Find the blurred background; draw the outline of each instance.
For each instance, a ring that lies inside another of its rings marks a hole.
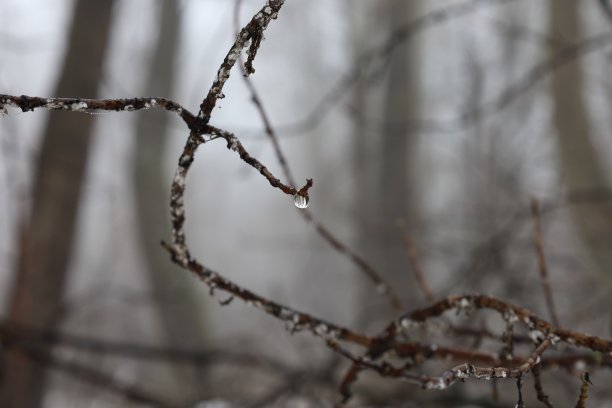
[[[612,21],[606,0],[332,0],[288,1],[266,32],[251,79],[267,111],[297,182],[314,178],[309,210],[336,238],[370,263],[392,286],[407,311],[429,304],[418,286],[405,243],[407,237],[434,297],[476,292],[496,296],[549,318],[539,274],[530,201],[538,199],[550,283],[561,326],[610,338],[612,270],[612,114]],[[170,236],[168,209],[170,183],[187,133],[176,116],[160,110],[125,113],[26,112],[11,109],[0,120],[0,292],[3,340],[0,400],[3,407],[95,407],[154,405],[217,407],[284,406],[329,406],[337,396],[337,385],[349,365],[308,334],[291,335],[280,322],[238,301],[222,307],[223,297],[172,264],[158,243]],[[3,94],[95,98],[150,96],[169,97],[195,112],[240,27],[264,4],[259,0],[209,0],[5,1],[0,2],[0,89]],[[201,145],[187,183],[187,233],[193,256],[240,285],[286,305],[373,335],[398,314],[351,260],[328,244],[291,202],[219,141]],[[497,401],[488,383],[469,381],[440,394],[364,373],[356,386],[352,406],[513,406],[517,395],[515,382],[499,382]],[[286,181],[240,71],[235,67],[210,123],[235,133],[250,153]],[[580,386],[577,372],[544,371],[543,384],[554,402],[576,401]],[[606,406],[612,401],[611,376],[604,370],[590,373],[594,384],[589,407]],[[501,328],[500,318],[483,314],[470,319],[483,327]],[[30,356],[11,351],[11,341],[31,345]],[[535,398],[530,383],[525,398]],[[443,366],[424,371],[437,374]]]

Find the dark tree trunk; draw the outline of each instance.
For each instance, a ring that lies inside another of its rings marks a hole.
[[[596,148],[593,144],[592,131],[587,107],[583,94],[583,76],[579,59],[554,72],[552,76],[552,93],[554,104],[554,125],[557,130],[560,172],[563,184],[569,192],[600,191],[609,186],[610,180],[606,180]],[[581,238],[590,254],[595,267],[601,272],[608,284],[612,284],[612,253],[610,225],[612,225],[612,203],[609,199],[571,206],[572,215]],[[580,40],[581,36],[579,5],[575,0],[556,0],[550,3],[550,35],[559,41],[570,44]]]
[[[38,160],[33,193],[33,205],[30,218],[22,232],[18,268],[11,296],[8,318],[11,322],[42,329],[50,328],[58,323],[60,307],[66,287],[68,266],[72,250],[79,202],[91,138],[93,120],[91,115],[55,112],[50,114],[46,127]],[[75,6],[67,51],[54,97],[95,97],[101,76],[110,27],[113,1],[77,1]],[[4,357],[2,384],[0,391],[0,406],[25,408],[41,406],[45,382],[45,370],[28,360],[15,348],[10,350]]]

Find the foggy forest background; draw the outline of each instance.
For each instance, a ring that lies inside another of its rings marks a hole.
[[[612,70],[612,6],[604,0],[288,0],[265,33],[250,79],[263,103],[296,181],[313,178],[308,210],[319,224],[378,271],[400,298],[403,313],[432,303],[417,281],[419,268],[434,299],[465,293],[483,293],[529,309],[550,320],[533,229],[539,222],[550,287],[560,326],[610,339],[611,335],[612,243]],[[171,234],[168,204],[176,164],[187,135],[178,117],[162,110],[84,113],[10,109],[0,120],[0,280],[2,360],[0,399],[16,407],[139,406],[130,390],[147,390],[160,405],[213,407],[332,406],[338,395],[338,385],[351,363],[308,334],[292,334],[278,321],[237,299],[223,306],[228,296],[214,292],[172,262],[159,243]],[[196,110],[240,28],[266,3],[262,0],[133,0],[28,2],[0,1],[0,94],[87,98],[166,97]],[[187,233],[193,255],[241,286],[299,310],[374,335],[399,314],[346,255],[329,244],[295,206],[227,148],[225,141],[209,141],[200,148],[187,183]],[[470,380],[436,392],[364,371],[354,385],[348,406],[463,407],[508,407],[516,404],[516,383],[498,380],[495,397],[490,381]],[[240,69],[235,66],[210,123],[233,132],[250,152],[284,182],[283,172]],[[580,394],[582,366],[542,372],[543,385],[555,406],[572,406]],[[604,407],[612,401],[610,366],[589,368],[592,383],[587,407]],[[191,358],[156,358],[111,344],[153,345],[159,350],[190,350]],[[474,314],[463,320],[476,327],[503,330],[503,321],[490,314]],[[12,342],[25,342],[40,351],[39,359],[14,356]],[[528,377],[523,388],[528,407],[540,405]],[[452,365],[440,361],[421,370],[436,374]],[[63,335],[99,341],[98,347],[85,347]],[[23,337],[6,335],[14,322]],[[100,371],[108,382],[91,380]]]

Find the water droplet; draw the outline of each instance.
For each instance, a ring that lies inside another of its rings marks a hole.
[[[294,198],[294,203],[297,208],[304,209],[308,207],[309,201],[309,197],[300,195],[295,193]]]

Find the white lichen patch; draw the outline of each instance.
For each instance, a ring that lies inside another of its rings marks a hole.
[[[238,140],[236,137],[232,136],[227,139],[228,145],[227,147],[231,150],[236,152],[237,150],[238,152]]]
[[[88,105],[85,103],[81,101],[82,102],[77,102],[70,104],[69,110],[76,111],[81,111],[88,108]]]
[[[438,390],[442,390],[447,388],[447,385],[442,378],[438,378],[429,381],[425,383],[425,388],[428,389]]]
[[[538,330],[531,330],[528,334],[530,338],[531,338],[533,342],[538,343],[545,339],[545,334],[542,332]]]
[[[177,171],[173,180],[173,184],[174,184],[182,188],[184,188],[186,184],[186,179],[185,175],[181,172]]]
[[[184,166],[188,164],[192,159],[192,157],[191,156],[187,154],[183,154],[180,158],[179,160],[179,164],[180,166]]]
[[[407,330],[419,325],[419,323],[407,317],[405,317],[400,319],[399,323],[402,329]]]
[[[315,334],[319,335],[320,336],[326,336],[329,332],[329,327],[325,324],[322,323],[315,326],[314,329]]]
[[[466,309],[471,308],[472,305],[470,300],[466,298],[462,298],[459,303],[459,307],[462,309]]]
[[[504,311],[503,316],[504,320],[509,324],[513,324],[519,321],[519,319],[515,312],[511,309],[508,309]]]
[[[185,213],[185,211],[183,207],[181,206],[182,207],[173,208],[172,213],[175,219],[176,218],[183,216]]]
[[[508,376],[507,371],[505,368],[501,367],[494,367],[493,370],[493,377],[498,378],[505,378]]]
[[[524,316],[522,320],[523,320],[523,324],[524,322],[530,329],[534,329],[535,328],[535,324],[529,316]]]

